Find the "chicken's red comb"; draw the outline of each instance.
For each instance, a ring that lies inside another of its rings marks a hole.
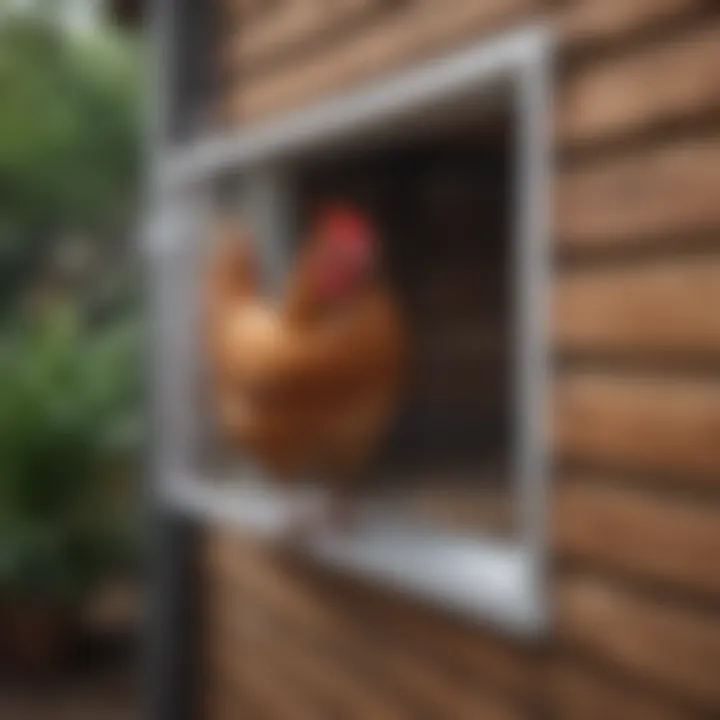
[[[317,227],[321,235],[329,240],[340,244],[356,246],[375,244],[375,233],[371,223],[365,215],[349,204],[333,204],[322,209],[318,215],[317,222]]]

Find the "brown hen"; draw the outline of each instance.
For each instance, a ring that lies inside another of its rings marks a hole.
[[[287,481],[310,475],[324,485],[345,489],[358,479],[363,463],[370,457],[392,418],[401,393],[405,340],[403,326],[388,283],[383,273],[378,241],[369,222],[349,207],[333,207],[319,216],[289,278],[284,296],[276,302],[258,295],[257,272],[249,239],[226,222],[220,227],[221,241],[211,257],[206,283],[207,343],[214,388],[214,401],[221,429],[275,477]]]

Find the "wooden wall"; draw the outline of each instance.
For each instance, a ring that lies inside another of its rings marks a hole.
[[[212,720],[305,718],[483,720],[545,717],[574,720],[686,720],[720,716],[720,102],[720,5],[700,0],[338,0],[223,0],[224,40],[217,45],[225,89],[219,109],[224,120],[234,126],[264,118],[446,50],[540,17],[554,24],[559,45],[556,133],[557,165],[555,229],[557,276],[553,301],[558,368],[555,387],[556,463],[552,508],[554,619],[549,636],[532,647],[376,590],[298,565],[228,529],[211,528],[203,551],[206,569],[206,710]]]

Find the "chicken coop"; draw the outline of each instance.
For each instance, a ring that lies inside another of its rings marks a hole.
[[[152,310],[154,584],[150,660],[152,717],[205,719],[472,720],[551,718],[574,720],[699,720],[720,715],[720,9],[712,0],[173,0],[156,1],[137,19],[130,3],[117,3],[125,16],[148,25],[155,60],[149,140],[147,258]],[[255,237],[263,292],[278,295],[286,282],[314,209],[336,196],[363,208],[379,229],[388,278],[403,312],[410,340],[403,402],[355,493],[353,523],[289,539],[283,531],[293,507],[314,507],[326,497],[312,482],[281,485],[218,435],[209,402],[200,299],[213,219],[220,215],[240,219]]]

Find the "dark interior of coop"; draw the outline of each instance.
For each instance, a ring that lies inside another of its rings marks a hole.
[[[514,339],[513,274],[514,130],[508,106],[496,106],[491,113],[481,106],[444,114],[440,121],[414,123],[411,129],[352,144],[298,164],[292,180],[296,195],[296,221],[300,238],[317,211],[326,201],[349,201],[370,218],[379,235],[386,272],[409,331],[411,348],[404,405],[365,482],[366,493],[414,522],[457,531],[510,533],[513,525],[511,482],[515,398],[513,394]]]

